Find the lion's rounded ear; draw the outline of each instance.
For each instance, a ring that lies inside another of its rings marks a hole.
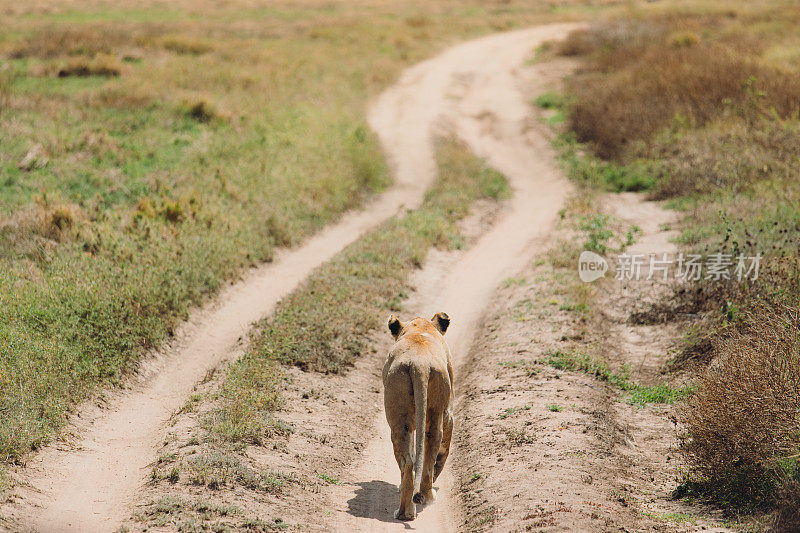
[[[388,326],[391,333],[396,339],[402,328],[402,324],[396,315],[391,314],[388,320]]]
[[[433,316],[431,321],[439,331],[442,335],[446,332],[449,326],[450,322],[449,316],[446,313],[440,312]]]

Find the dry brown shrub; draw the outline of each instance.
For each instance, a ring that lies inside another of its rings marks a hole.
[[[742,295],[750,301],[739,320],[740,325],[728,336],[715,343],[716,359],[701,376],[698,391],[683,410],[683,421],[686,430],[681,445],[707,494],[732,505],[745,508],[778,508],[776,519],[784,522],[800,513],[800,500],[797,490],[800,485],[800,353],[800,281],[800,267],[797,259],[772,260],[760,282],[742,289]]]
[[[678,31],[669,35],[668,40],[668,45],[675,47],[687,47],[695,45],[700,42],[700,37],[695,32],[687,31]]]
[[[119,27],[111,28],[86,27],[78,28],[68,28],[48,27],[41,29],[13,45],[8,53],[11,58],[18,58],[33,57],[49,59],[66,55],[77,55],[94,56],[99,53],[110,54],[117,48],[131,44],[132,34]]]
[[[563,41],[556,43],[555,48],[556,54],[569,57],[578,56],[583,56],[589,54],[597,49],[600,43],[595,39],[593,34],[588,30],[582,29],[571,32]]]
[[[421,28],[429,26],[431,23],[431,19],[424,15],[413,15],[406,18],[405,21],[406,25],[413,28]]]
[[[580,29],[572,32],[562,41],[557,43],[555,49],[556,54],[564,56],[584,56],[595,52],[623,47],[630,49],[642,46],[658,37],[664,30],[661,24],[657,22],[625,21],[610,21],[596,24],[586,29]]]
[[[16,258],[25,257],[37,260],[44,260],[49,250],[59,242],[63,242],[75,239],[80,233],[80,222],[84,217],[79,206],[68,202],[47,200],[43,197],[37,197],[34,206],[28,209],[19,210],[9,217],[4,219],[0,219],[0,256],[10,255]]]
[[[159,42],[163,48],[178,54],[187,55],[198,55],[206,53],[212,50],[212,45],[207,41],[184,35],[170,35],[162,38]]]
[[[747,190],[754,184],[766,179],[779,180],[795,179],[800,157],[800,128],[796,122],[763,120],[756,124],[749,124],[742,120],[727,120],[711,124],[701,130],[694,130],[654,143],[647,156],[660,159],[665,176],[650,196],[654,199],[663,199],[693,193],[708,193],[721,189],[737,192]]]
[[[123,67],[121,62],[117,56],[101,53],[91,59],[87,59],[82,57],[70,59],[67,63],[56,70],[56,76],[62,77],[79,76],[77,77],[96,76],[115,77],[120,75]]]
[[[195,97],[188,97],[183,100],[179,107],[182,114],[199,122],[208,123],[223,117],[219,112],[214,104],[205,96],[197,96]]]
[[[694,38],[682,38],[675,44],[675,34],[664,27],[631,22],[632,29],[598,29],[579,39],[600,50],[586,65],[582,74],[573,79],[569,87],[575,98],[575,104],[570,113],[570,125],[581,142],[589,142],[602,158],[621,160],[631,148],[640,149],[642,144],[647,145],[656,133],[676,123],[697,128],[725,115],[736,115],[751,121],[772,110],[781,118],[795,117],[800,111],[800,73],[784,71],[763,65],[756,56],[764,45],[757,40],[745,37],[724,42],[706,41],[694,42]]]
[[[39,196],[36,200],[36,212],[31,229],[38,235],[57,241],[62,241],[72,236],[77,224],[83,217],[80,207],[73,203],[57,201],[56,202],[50,201]]]
[[[727,98],[741,99],[743,82],[755,73],[755,66],[721,49],[680,48],[664,52],[660,51],[645,55],[636,63],[616,75],[597,74],[576,79],[570,86],[576,97],[576,103],[570,114],[570,123],[580,142],[590,142],[600,156],[609,159],[620,159],[626,149],[635,141],[645,141],[665,127],[679,114],[696,126],[700,126],[723,111],[723,101]]]

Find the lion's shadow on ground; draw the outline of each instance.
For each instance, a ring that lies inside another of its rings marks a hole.
[[[393,515],[399,502],[398,486],[381,480],[372,480],[374,481],[356,483],[357,488],[353,497],[349,499],[347,512],[352,516],[364,518],[370,518],[384,522],[401,522],[395,519]],[[412,528],[413,522],[402,522],[407,530]],[[416,506],[419,512],[422,506]]]

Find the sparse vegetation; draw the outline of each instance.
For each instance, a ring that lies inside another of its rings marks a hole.
[[[235,454],[216,451],[208,454],[194,455],[188,458],[184,467],[189,483],[206,486],[212,489],[217,489],[227,485],[237,484],[252,490],[270,493],[279,493],[287,480],[286,476],[279,473],[258,471],[243,464],[241,458]]]
[[[336,478],[324,473],[320,473],[316,476],[328,483],[332,484],[337,485],[341,483],[338,478]]]
[[[494,506],[489,506],[478,513],[475,518],[474,522],[470,524],[470,528],[475,528],[479,529],[491,527],[497,520],[500,509]]]
[[[583,248],[603,254],[607,251],[607,243],[613,236],[613,232],[608,227],[609,216],[605,214],[597,213],[590,216],[581,216],[578,223],[578,229],[586,234],[587,238]]]
[[[519,429],[510,429],[505,431],[505,434],[508,441],[512,446],[520,446],[528,444],[532,444],[536,439],[535,435],[528,434],[524,428]]]
[[[498,365],[503,368],[518,369],[523,371],[530,377],[538,373],[537,365],[535,360],[517,360],[513,361],[498,362]]]
[[[585,354],[573,352],[566,352],[558,350],[546,354],[546,363],[557,369],[583,372],[596,377],[604,381],[608,381],[615,385],[627,379],[628,375],[625,370],[615,373],[610,370],[605,362]]]
[[[236,524],[234,520],[243,515],[242,509],[236,506],[219,504],[200,499],[190,500],[170,496],[166,496],[152,502],[144,507],[142,511],[137,514],[136,519],[141,522],[146,521],[154,527],[170,527],[180,531],[228,531],[234,529]],[[287,525],[279,518],[269,522],[261,521],[253,522],[255,527],[246,527],[252,531],[274,531],[286,529]]]
[[[520,407],[516,407],[506,408],[497,417],[502,420],[511,417],[520,412],[529,410],[532,408],[528,405]]]

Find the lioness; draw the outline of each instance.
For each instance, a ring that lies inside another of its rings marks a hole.
[[[403,324],[394,314],[389,317],[388,327],[396,342],[390,350],[383,371],[385,409],[395,456],[401,472],[400,503],[394,517],[403,520],[413,520],[416,516],[415,503],[422,504],[436,499],[432,484],[441,472],[449,453],[453,427],[453,372],[449,348],[443,336],[451,321],[446,313],[438,313],[430,321],[419,317]],[[412,455],[412,435],[416,429],[416,446]]]

